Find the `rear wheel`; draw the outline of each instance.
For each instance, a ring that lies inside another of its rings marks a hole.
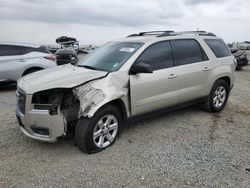
[[[227,82],[223,80],[217,80],[214,84],[210,92],[208,99],[206,103],[206,109],[210,111],[211,112],[218,112],[222,110],[225,106],[227,102],[230,90]]]
[[[75,133],[75,139],[77,146],[78,144],[79,149],[86,153],[95,153],[101,151],[114,144],[118,134],[120,133],[120,131],[122,124],[122,120],[121,115],[118,109],[114,106],[110,105],[106,105],[97,112],[91,119],[89,118],[82,117],[78,122],[76,126]]]

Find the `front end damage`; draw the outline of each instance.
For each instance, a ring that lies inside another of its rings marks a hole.
[[[51,142],[56,142],[57,138],[62,136],[71,131],[78,117],[79,106],[79,100],[75,97],[70,89],[52,89],[54,90],[49,90],[38,92],[33,95],[26,95],[25,107],[24,111],[20,110],[19,104],[16,111],[18,122],[22,131],[26,136],[42,141]]]
[[[25,106],[25,110],[22,112],[17,106],[17,118],[22,132],[27,136],[41,141],[54,142],[60,137],[64,135],[73,135],[76,124],[80,117],[86,117],[91,118],[100,107],[112,100],[119,99],[123,101],[127,108],[127,95],[128,91],[127,86],[111,79],[100,79],[98,80],[94,80],[73,88],[63,88],[53,89],[37,92],[32,95],[26,95]]]
[[[88,112],[94,107],[98,105],[99,103],[105,99],[105,95],[103,91],[101,89],[97,89],[93,87],[92,88],[92,83],[88,83],[84,85],[76,88],[73,91],[74,95],[79,99],[80,103],[80,109],[78,115],[79,117],[84,116],[84,117],[88,116]]]

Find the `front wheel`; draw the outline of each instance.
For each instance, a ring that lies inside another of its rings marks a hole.
[[[206,103],[206,109],[210,111],[211,112],[218,112],[222,110],[225,106],[227,102],[229,95],[230,90],[227,82],[223,80],[217,80],[214,84],[212,88],[208,97],[208,99]]]
[[[112,145],[115,141],[120,131],[122,124],[122,120],[121,115],[118,109],[114,106],[110,105],[106,105],[99,110],[97,112],[91,119],[89,118],[82,117],[78,122],[76,126],[75,133],[75,140],[80,150],[86,153],[95,153],[103,150]]]

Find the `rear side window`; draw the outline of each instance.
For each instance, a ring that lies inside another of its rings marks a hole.
[[[0,45],[0,56],[4,56],[19,55],[24,55],[26,52],[25,47],[21,46],[9,45]]]
[[[173,47],[173,51],[175,63],[177,66],[189,64],[196,63],[208,60],[208,59],[205,53],[196,40],[190,39],[186,39],[182,40],[173,40],[172,43]]]
[[[26,54],[32,52],[37,52],[46,53],[50,53],[48,49],[44,46],[40,46],[39,48],[29,47],[24,47],[25,52]]]
[[[173,61],[171,45],[169,41],[163,41],[165,42],[160,42],[152,45],[148,47],[136,61],[136,63],[142,62],[148,64],[152,66],[153,70],[157,70],[173,67]]]
[[[213,52],[217,58],[228,57],[226,56],[231,56],[231,52],[230,51],[226,45],[223,40],[219,39],[205,39],[205,41],[210,48]]]
[[[38,48],[33,48],[33,51],[45,53],[51,53],[47,48],[46,46],[41,46]]]

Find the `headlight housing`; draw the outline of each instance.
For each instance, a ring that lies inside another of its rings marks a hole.
[[[32,98],[32,103],[35,104],[54,104],[60,101],[65,91],[65,89],[53,89],[49,90],[46,90],[35,93]]]

